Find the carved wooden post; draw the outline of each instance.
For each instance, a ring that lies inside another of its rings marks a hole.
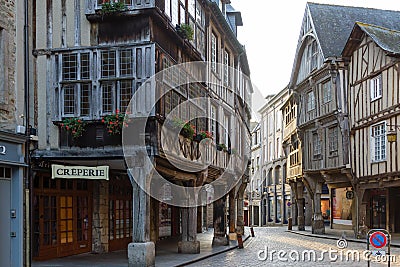
[[[297,210],[298,218],[297,216],[298,226],[298,230],[300,231],[304,231],[305,229],[305,219],[304,212],[305,200],[303,195],[304,187],[303,183],[298,181],[297,180],[296,185]]]
[[[237,201],[237,233],[241,234],[243,237],[244,233],[244,208],[243,193],[242,195],[239,191]]]

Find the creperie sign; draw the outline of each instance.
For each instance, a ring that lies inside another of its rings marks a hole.
[[[66,166],[62,165],[52,164],[52,179],[56,178],[79,179],[103,179],[108,180],[109,178],[109,166],[98,166],[94,167],[78,166]]]

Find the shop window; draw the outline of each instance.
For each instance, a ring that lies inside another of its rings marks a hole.
[[[7,179],[11,179],[11,175],[12,173],[11,168],[5,167],[0,167],[0,178]]]

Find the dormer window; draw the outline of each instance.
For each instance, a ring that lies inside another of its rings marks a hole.
[[[317,68],[318,66],[318,46],[316,41],[315,39],[311,41],[308,46],[308,54],[309,72],[310,72]]]

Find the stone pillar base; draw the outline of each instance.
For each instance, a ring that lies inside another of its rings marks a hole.
[[[324,220],[313,220],[312,223],[312,233],[315,234],[325,234],[325,229]]]
[[[179,241],[178,244],[178,253],[187,254],[199,254],[200,252],[200,242],[198,241]]]
[[[155,266],[155,246],[153,242],[147,242],[145,243],[129,243],[128,248],[128,255],[129,267],[144,267],[144,266],[148,267]]]
[[[229,233],[229,240],[233,241],[236,240],[237,240],[237,234],[235,233]]]
[[[215,236],[213,237],[212,246],[227,246],[229,243],[228,237],[227,236],[221,237],[217,236]]]

